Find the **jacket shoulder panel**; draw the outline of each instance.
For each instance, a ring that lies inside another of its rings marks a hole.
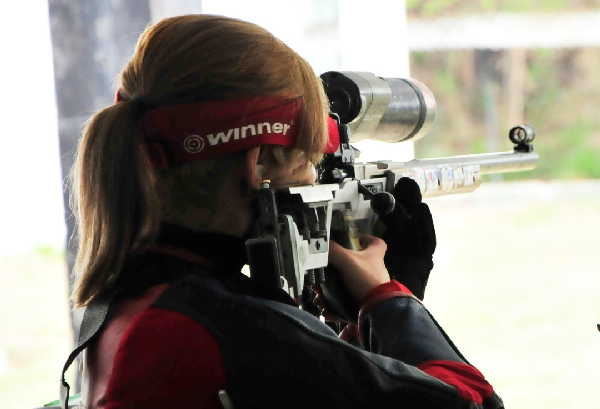
[[[216,340],[208,330],[189,317],[174,311],[150,308],[138,316],[131,324],[124,335],[114,359],[113,370],[106,392],[97,405],[111,409],[141,407],[147,408],[188,407],[194,402],[203,402],[207,408],[219,408],[217,392],[224,387],[225,378],[219,345]]]
[[[334,407],[396,407],[401,402],[414,404],[421,408],[442,408],[461,407],[461,401],[454,388],[414,367],[388,357],[368,352],[340,340],[332,330],[313,316],[294,307],[277,302],[231,293],[218,280],[196,277],[189,277],[171,286],[155,303],[155,307],[183,313],[206,327],[216,338],[222,350],[227,382],[226,387],[235,404],[241,407],[280,407],[283,401],[289,408],[304,408],[315,403],[315,398],[323,405]]]

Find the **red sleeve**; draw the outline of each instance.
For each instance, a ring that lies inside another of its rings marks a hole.
[[[362,300],[360,309],[365,311],[376,304],[386,299],[391,298],[397,296],[413,296],[412,292],[404,285],[394,279],[388,282],[380,285],[371,290],[363,300]]]
[[[439,360],[440,361],[428,361],[418,365],[417,367],[428,374],[456,388],[463,399],[471,401],[481,405],[484,399],[492,395],[494,391],[491,385],[485,379],[482,373],[474,367],[465,363]]]
[[[112,374],[105,394],[98,406],[107,409],[122,409],[135,408],[154,409],[172,407],[221,408],[218,398],[218,391],[224,388],[225,378],[223,364],[218,345],[214,337],[202,326],[188,317],[178,313],[154,308],[150,308],[136,318],[131,324],[124,335],[115,356]]]
[[[362,301],[359,312],[365,310],[365,311],[376,304],[388,298],[400,295],[406,296],[408,295],[412,295],[412,292],[404,285],[392,279],[390,282],[382,284],[372,289]],[[353,323],[348,323],[339,334],[339,338],[340,338],[347,342],[355,344],[360,344],[360,339],[358,325]]]
[[[485,399],[493,394],[493,388],[485,379],[482,373],[474,367],[468,364],[461,362],[442,360],[430,360],[417,365],[418,368],[430,375],[450,385],[454,386],[462,397],[467,400],[482,404]],[[383,301],[390,298],[399,296],[408,297],[415,297],[412,293],[406,286],[395,280],[391,280],[390,282],[380,285],[374,289],[363,299],[360,312],[361,314]]]

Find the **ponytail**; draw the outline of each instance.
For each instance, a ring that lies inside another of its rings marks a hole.
[[[160,211],[154,173],[145,155],[137,124],[138,108],[135,102],[128,101],[118,103],[104,109],[93,116],[85,127],[73,168],[72,179],[73,192],[72,201],[74,213],[77,219],[79,248],[75,263],[78,279],[73,296],[76,305],[83,306],[110,289],[128,254],[152,240],[157,231]]]

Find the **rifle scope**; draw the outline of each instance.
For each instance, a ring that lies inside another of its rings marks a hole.
[[[342,72],[330,71],[321,75],[330,104],[330,110],[339,115],[341,122],[349,126],[350,142],[355,142],[365,139],[373,139],[388,142],[399,142],[418,139],[424,136],[435,119],[436,103],[434,95],[425,85],[413,79],[391,78],[378,77],[371,73],[363,72]]]

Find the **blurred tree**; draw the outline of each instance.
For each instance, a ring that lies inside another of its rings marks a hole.
[[[513,50],[496,51],[492,64],[495,75],[484,74],[487,79],[502,91],[485,91],[480,74],[486,71],[477,50],[464,50],[447,52],[413,53],[411,60],[411,75],[429,85],[438,100],[438,116],[434,128],[429,136],[416,143],[417,157],[454,155],[472,152],[481,153],[494,148],[486,145],[485,115],[489,108],[482,98],[485,92],[495,93],[500,149],[504,150],[512,148],[506,137],[508,129],[516,123],[520,114],[525,122],[534,126],[539,137],[535,146],[543,157],[535,171],[508,175],[507,178],[600,178],[600,118],[597,114],[597,107],[600,103],[600,79],[595,72],[600,65],[600,50],[595,48],[582,49],[554,49],[518,50],[522,73],[517,81],[511,77],[510,69]],[[516,104],[520,107],[516,115],[511,105]],[[514,92],[515,87],[521,87],[520,92]],[[523,100],[515,102],[515,98]]]
[[[534,172],[511,174],[507,178],[557,178],[561,177],[596,178],[600,176],[600,119],[596,113],[600,98],[600,77],[596,74],[600,63],[600,50],[596,48],[571,48],[567,49],[536,49],[466,50],[415,52],[411,53],[411,75],[429,85],[438,100],[438,117],[432,134],[416,144],[417,156],[440,156],[512,148],[506,136],[510,127],[523,121],[534,126],[539,136],[536,148],[542,155],[542,161]],[[407,5],[409,18],[457,17],[461,15],[494,12],[547,12],[596,10],[600,5],[600,0],[552,0],[541,2],[533,0],[483,0],[468,2],[448,0],[408,0]]]

